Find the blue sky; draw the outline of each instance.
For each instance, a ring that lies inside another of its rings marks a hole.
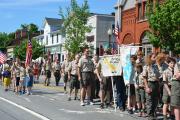
[[[63,9],[64,8],[70,5],[70,0],[0,0],[0,32],[5,32],[10,33],[8,32],[13,32],[20,27],[21,24],[26,24],[33,23],[37,24],[39,28],[42,28],[44,18],[46,17],[59,18],[59,17],[58,13],[60,5]],[[114,12],[114,6],[117,1],[118,0],[89,0],[90,12],[94,12],[98,13],[109,14],[113,12]],[[79,4],[82,4],[84,0],[77,0]]]

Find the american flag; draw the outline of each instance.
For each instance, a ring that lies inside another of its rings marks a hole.
[[[118,43],[119,39],[119,34],[120,30],[118,22],[117,23],[115,29],[114,28],[114,33],[116,37],[116,40]]]
[[[31,40],[28,40],[27,48],[26,53],[26,60],[25,64],[27,67],[30,63],[32,59],[32,44]]]
[[[0,64],[3,64],[7,59],[6,54],[5,54],[0,51]]]

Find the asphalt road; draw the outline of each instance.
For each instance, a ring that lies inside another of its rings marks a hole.
[[[1,85],[0,88],[0,120],[113,120],[137,120],[135,119],[145,120],[145,118],[140,118],[136,116],[138,115],[130,115],[126,112],[121,112],[117,110],[116,113],[113,108],[103,109],[104,110],[99,109],[99,104],[97,101],[96,105],[91,105],[83,107],[81,106],[79,101],[71,100],[73,101],[67,101],[68,97],[68,95],[61,92],[61,88],[59,87],[45,87],[42,85],[35,85],[34,89],[33,90],[33,95],[28,96],[26,95],[17,95],[11,91],[5,92],[2,87]]]

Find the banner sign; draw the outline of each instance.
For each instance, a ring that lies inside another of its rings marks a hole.
[[[102,73],[104,77],[113,76],[120,76],[122,72],[121,62],[120,59],[120,55],[106,55],[108,56],[103,56],[100,58],[100,62],[102,66]]]
[[[121,62],[123,70],[123,76],[125,83],[129,83],[129,80],[130,82],[132,72],[135,72],[131,70],[133,70],[131,60],[130,56],[131,58],[131,55],[135,55],[138,50],[138,47],[134,46],[122,46],[120,49],[121,58]]]

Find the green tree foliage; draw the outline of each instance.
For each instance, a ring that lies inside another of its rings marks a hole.
[[[21,60],[25,60],[26,58],[26,51],[28,40],[24,40],[21,44],[20,46],[16,46],[16,49],[15,47],[14,53],[15,57],[21,58],[19,59]],[[32,45],[33,49],[32,47],[33,52],[32,59],[36,59],[41,56],[43,55],[43,46],[40,46],[37,42],[37,41],[33,39],[32,41]]]
[[[62,33],[65,33],[66,37],[65,44],[64,46],[66,50],[69,50],[67,51],[73,54],[73,55],[82,51],[82,47],[83,47],[88,44],[85,43],[86,38],[85,33],[89,32],[91,31],[91,27],[86,25],[88,17],[90,16],[88,3],[87,0],[84,0],[84,2],[81,6],[77,4],[77,1],[75,0],[71,0],[71,5],[66,10],[66,12],[62,12],[64,11],[60,8],[59,14],[64,21],[63,26]]]
[[[20,28],[23,29],[28,30],[30,34],[37,33],[38,31],[38,26],[32,23],[28,24],[21,24]]]
[[[170,50],[175,53],[180,53],[180,1],[178,0],[165,0],[165,2],[161,4],[157,4],[154,10],[152,10],[149,12],[148,13],[148,18],[151,30],[152,30],[152,33],[150,35],[149,33],[150,41],[153,45],[157,47],[158,46],[164,49],[169,50]],[[149,3],[149,7],[152,7],[152,5],[153,4]]]
[[[0,48],[5,48],[11,43],[15,36],[15,34],[14,33],[10,33],[8,34],[4,32],[0,32]]]

